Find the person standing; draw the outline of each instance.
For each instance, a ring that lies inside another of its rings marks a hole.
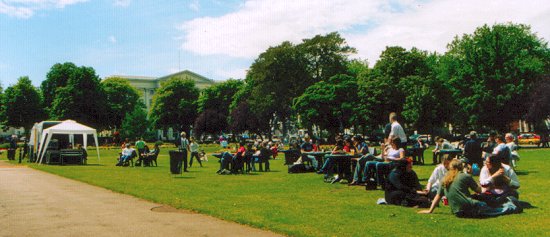
[[[189,149],[190,147],[191,156],[190,154],[189,166],[191,169],[193,162],[193,161],[194,156],[199,163],[201,168],[202,166],[203,168],[199,155],[199,145],[192,136],[190,139]]]
[[[407,138],[403,128],[399,123],[397,120],[397,115],[394,114],[394,115],[390,117],[391,126],[391,130],[389,136],[391,136],[398,137],[400,140],[399,148],[403,148],[405,151],[407,143]]]
[[[179,150],[183,153],[182,162],[181,161],[178,165],[179,170],[181,170],[181,166],[183,162],[184,169],[184,172],[188,172],[187,167],[187,159],[188,155],[187,153],[189,149],[189,141],[186,137],[186,133],[185,132],[181,132],[180,145]]]
[[[135,146],[138,151],[138,156],[139,160],[141,160],[143,159],[142,155],[145,153],[145,149],[146,143],[144,142],[142,137],[137,140],[139,141],[136,141]]]

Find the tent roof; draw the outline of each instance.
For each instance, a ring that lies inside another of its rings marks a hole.
[[[44,130],[44,133],[59,133],[70,134],[74,134],[78,133],[79,134],[83,133],[88,134],[92,134],[96,132],[96,129],[80,124],[73,120],[66,120],[56,125]]]

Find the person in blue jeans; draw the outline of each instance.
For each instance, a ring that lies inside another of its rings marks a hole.
[[[325,173],[324,178],[325,182],[332,182],[331,178],[332,179],[334,174],[335,160],[329,156],[326,157],[323,167],[316,173]],[[332,151],[331,154],[345,154],[345,151],[343,150],[344,146],[344,140],[340,139],[336,140],[336,145]]]
[[[383,189],[384,189],[386,177],[389,173],[393,167],[393,162],[400,161],[405,159],[405,152],[403,148],[399,148],[401,141],[399,137],[389,137],[390,144],[384,150],[382,154],[382,159],[384,159],[384,162],[372,161],[366,163],[364,173],[363,181],[367,182],[366,181],[369,175],[375,174],[378,185]]]
[[[312,143],[311,144],[311,139],[309,136],[305,136],[304,140],[304,144],[303,142],[300,147],[302,155],[301,156],[302,162],[306,159],[310,161],[313,167],[316,168],[318,167],[318,163],[317,159],[314,156],[303,154],[307,152],[312,152],[314,149],[314,147]]]
[[[439,189],[437,194],[432,202],[430,209],[420,211],[417,213],[427,214],[432,213],[442,197],[442,196],[446,196],[452,212],[455,216],[465,218],[493,217],[506,214],[519,213],[523,210],[518,201],[515,197],[507,197],[507,201],[497,207],[491,207],[484,202],[473,199],[469,190],[473,190],[477,193],[481,193],[481,188],[470,175],[463,172],[464,166],[460,160],[454,159],[449,166],[449,170],[443,180],[442,184]]]
[[[353,180],[349,185],[359,185],[361,180],[359,179],[359,175],[364,176],[363,171],[366,163],[369,161],[375,160],[375,158],[374,154],[369,154],[368,146],[367,144],[361,136],[356,136],[352,138],[354,145],[357,149],[357,150],[362,156],[362,157],[358,159],[354,173]]]

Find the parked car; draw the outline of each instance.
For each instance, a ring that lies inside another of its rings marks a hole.
[[[518,136],[518,142],[519,144],[538,145],[540,144],[541,139],[540,135],[532,133],[523,133]]]

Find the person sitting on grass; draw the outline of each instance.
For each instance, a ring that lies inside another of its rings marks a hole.
[[[436,195],[441,185],[441,183],[446,174],[449,169],[449,165],[454,158],[453,156],[446,154],[448,155],[443,156],[442,163],[437,166],[436,167],[433,171],[429,179],[425,189],[425,192],[428,197],[428,198],[433,199]]]
[[[487,203],[473,199],[469,191],[469,189],[473,190],[478,193],[481,192],[481,188],[474,180],[470,174],[463,173],[463,162],[457,159],[455,159],[450,163],[448,172],[444,178],[441,186],[432,202],[431,206],[429,210],[422,210],[417,213],[426,214],[432,213],[443,196],[446,196],[452,212],[456,217],[470,218],[489,217],[507,214],[518,213],[522,211],[522,209],[519,205],[518,200],[513,197],[508,197],[506,202],[497,208],[488,206]]]
[[[125,148],[124,150],[123,148],[118,164],[117,162],[116,166],[122,166],[127,160],[131,158],[134,151],[133,147],[132,149],[130,143],[126,143]]]
[[[505,202],[507,197],[511,196],[518,199],[519,195],[517,191],[520,185],[517,175],[511,167],[503,163],[498,155],[492,154],[485,160],[485,165],[480,172],[480,183],[482,187],[482,193],[478,196],[478,200],[486,202],[490,206],[498,206]]]
[[[416,206],[425,208],[429,207],[430,203],[427,197],[420,194],[426,194],[423,192],[417,175],[412,168],[412,159],[404,159],[406,160],[401,160],[394,163],[395,168],[389,174],[385,187],[385,198],[387,203],[393,205],[399,205],[407,207],[411,207]]]

